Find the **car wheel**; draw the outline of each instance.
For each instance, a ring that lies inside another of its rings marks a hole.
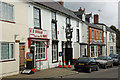
[[[99,66],[97,66],[96,69],[96,71],[99,71]]]
[[[88,70],[88,73],[91,73],[92,71],[92,69],[90,67]]]
[[[104,65],[104,69],[107,69],[107,65]]]

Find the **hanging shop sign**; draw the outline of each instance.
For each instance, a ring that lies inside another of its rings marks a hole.
[[[47,31],[45,30],[36,29],[32,28],[29,28],[29,37],[40,38],[47,38]]]

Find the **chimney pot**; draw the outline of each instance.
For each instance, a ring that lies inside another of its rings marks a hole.
[[[64,6],[64,2],[62,1],[58,1],[59,4],[63,6]]]

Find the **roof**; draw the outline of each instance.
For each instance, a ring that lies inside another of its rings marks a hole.
[[[84,14],[84,10],[80,11],[73,12],[76,14],[74,15],[83,15]]]
[[[111,27],[106,26],[106,31],[107,31],[111,32],[116,33],[115,31],[110,28]]]
[[[92,24],[86,21],[83,22],[89,26],[89,27],[101,30],[103,30],[95,24],[92,23]]]
[[[92,13],[88,14],[86,14],[85,18],[89,18],[92,17]]]
[[[104,25],[106,27],[106,31],[112,32],[115,33],[117,33],[105,24],[103,23],[98,23],[98,25]]]
[[[34,2],[41,5],[46,7],[50,9],[52,9],[56,11],[60,12],[66,15],[70,16],[74,18],[79,19],[73,12],[67,9],[57,2],[51,0],[48,2],[45,0],[31,0]],[[45,3],[45,1],[46,1],[46,2]]]

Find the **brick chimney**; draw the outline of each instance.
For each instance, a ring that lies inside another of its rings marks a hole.
[[[62,1],[58,1],[58,3],[62,5],[63,6],[64,6],[64,2]]]
[[[78,11],[82,11],[81,6],[78,10]]]
[[[98,14],[94,14],[94,23],[99,23],[99,15]]]

